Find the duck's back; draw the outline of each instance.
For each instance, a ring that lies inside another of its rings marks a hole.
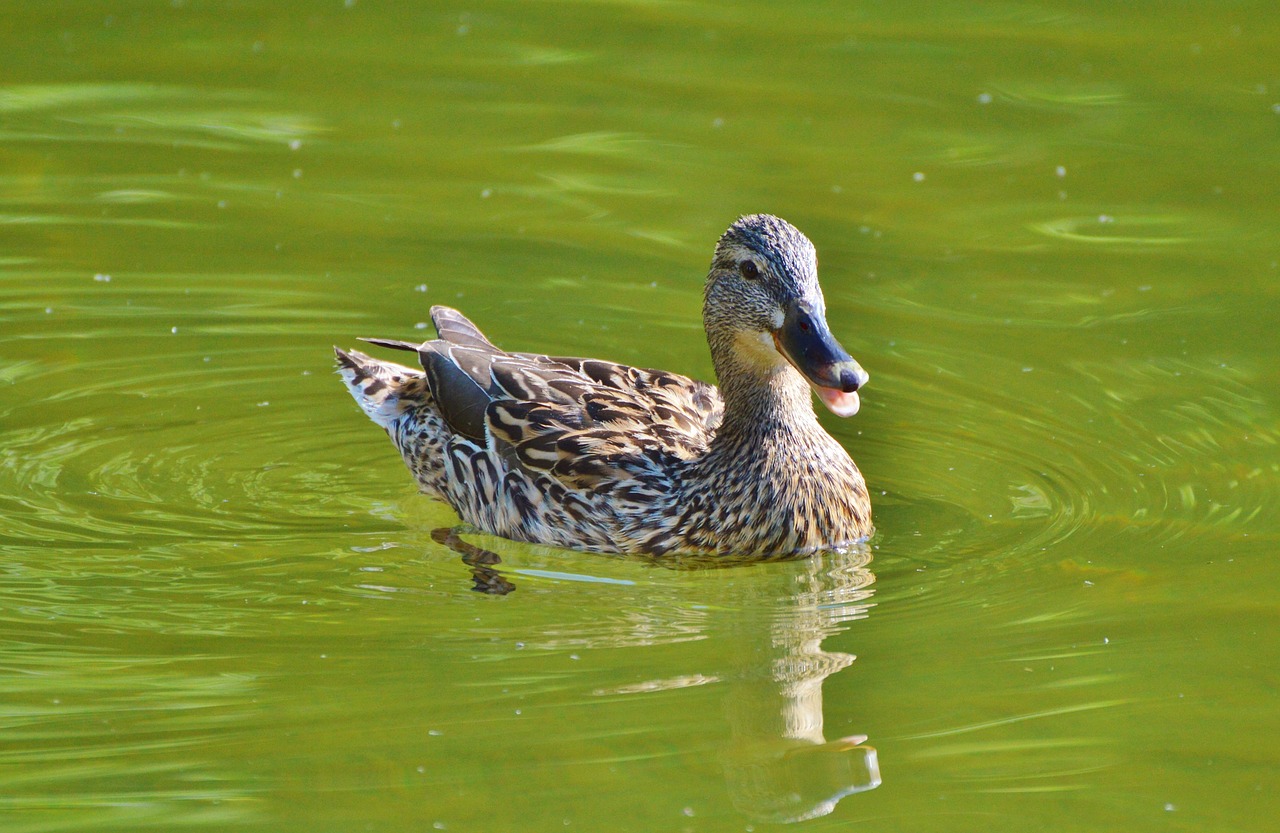
[[[723,405],[715,387],[675,374],[595,360],[506,352],[494,346],[472,323],[454,309],[434,307],[431,314],[440,338],[421,344],[371,339],[374,344],[418,353],[422,371],[338,349],[339,371],[356,401],[373,420],[385,428],[423,489],[447,501],[467,523],[497,535],[563,546],[604,551],[645,551],[675,523],[681,506],[680,471],[705,454],[721,418]]]

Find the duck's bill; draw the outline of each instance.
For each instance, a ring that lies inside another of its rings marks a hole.
[[[778,350],[807,380],[825,406],[836,415],[843,417],[851,416],[859,412],[860,400],[856,391],[866,384],[869,378],[865,370],[844,350],[831,333],[823,315],[805,302],[792,305],[787,311],[782,325],[773,335]]]
[[[860,407],[860,398],[856,392],[846,392],[814,385],[813,388],[823,403],[830,411],[838,416],[847,417],[855,415]]]

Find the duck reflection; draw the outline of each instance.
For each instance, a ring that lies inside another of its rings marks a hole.
[[[770,565],[731,564],[724,561],[657,559],[658,566],[681,570],[728,568],[769,570],[771,581],[734,581],[735,569],[721,569],[726,581],[721,603],[735,607],[732,647],[725,666],[712,675],[701,674],[628,686],[596,694],[631,694],[719,682],[726,686],[725,710],[730,737],[721,760],[732,803],[743,814],[759,822],[790,823],[827,815],[848,795],[873,789],[881,784],[877,753],[860,734],[828,741],[824,735],[823,682],[855,661],[851,654],[822,650],[822,640],[845,629],[847,622],[867,617],[872,594],[871,549],[863,545],[846,550]],[[439,529],[431,537],[459,554],[471,570],[475,591],[504,596],[516,588],[501,572],[499,555],[463,541],[455,530]]]
[[[514,584],[495,567],[501,563],[501,557],[496,553],[473,545],[462,539],[456,528],[439,528],[432,531],[431,537],[434,541],[452,550],[460,555],[462,560],[472,570],[473,590],[490,595],[507,595],[516,589]]]
[[[757,820],[782,824],[828,815],[843,797],[879,787],[881,780],[876,749],[864,744],[867,736],[857,735],[827,741],[824,734],[823,682],[856,660],[851,654],[822,650],[822,639],[843,630],[843,623],[866,616],[875,575],[867,568],[871,552],[865,545],[842,553],[831,553],[788,565],[780,606],[755,605],[753,621],[743,622],[745,639],[738,641],[725,703],[731,736],[724,758],[724,771],[732,801],[739,811]]]

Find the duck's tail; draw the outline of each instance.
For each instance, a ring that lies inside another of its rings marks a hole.
[[[347,351],[334,347],[338,364],[337,372],[345,382],[352,396],[366,414],[376,423],[386,429],[414,405],[423,403],[406,401],[413,390],[422,388],[423,373],[401,365],[376,359],[357,351]]]

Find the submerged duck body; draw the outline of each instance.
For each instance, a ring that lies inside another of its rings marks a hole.
[[[828,329],[812,243],[789,223],[767,214],[738,219],[719,240],[705,287],[703,316],[720,388],[673,373],[595,360],[502,351],[458,311],[437,305],[430,312],[439,338],[422,343],[367,339],[374,344],[418,353],[420,370],[335,348],[339,373],[362,410],[387,432],[422,489],[450,504],[466,524],[502,537],[583,550],[661,555],[672,553],[776,557],[846,546],[872,534],[871,508],[863,476],[845,450],[820,426],[812,405],[811,390],[838,416],[856,414],[866,373],[838,344]]]

